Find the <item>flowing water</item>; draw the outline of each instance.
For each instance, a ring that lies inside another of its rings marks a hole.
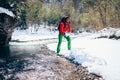
[[[8,45],[6,46],[0,46],[0,59],[2,59],[6,60],[14,57],[23,55],[27,56],[31,54],[38,53],[39,53],[41,49],[39,48],[41,48],[40,45],[10,45],[12,46]]]

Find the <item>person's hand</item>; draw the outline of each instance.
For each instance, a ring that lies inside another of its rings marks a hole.
[[[66,32],[65,35],[67,37],[71,35],[71,33]]]

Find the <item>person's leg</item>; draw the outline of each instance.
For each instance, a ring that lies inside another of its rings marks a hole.
[[[57,53],[58,55],[61,49],[61,46],[63,35],[61,34],[58,35],[59,41],[57,47]]]
[[[68,36],[64,38],[68,39],[67,40],[68,44],[67,43],[68,50],[71,50],[71,38]]]

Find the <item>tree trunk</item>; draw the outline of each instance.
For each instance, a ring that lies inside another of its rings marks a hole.
[[[1,14],[0,15],[1,20],[0,23],[0,45],[5,45],[10,43],[8,42],[10,42],[13,31],[17,23],[15,19],[15,18],[12,17],[7,15],[8,14],[3,13]]]
[[[101,8],[99,6],[98,11],[99,12],[102,24],[102,27],[106,27],[103,25],[105,24],[104,19],[104,18]]]
[[[81,0],[73,0],[73,5],[75,9],[76,12],[79,12]]]
[[[120,12],[119,14],[120,11],[118,7],[115,7],[118,20],[118,26],[116,27],[120,27]]]

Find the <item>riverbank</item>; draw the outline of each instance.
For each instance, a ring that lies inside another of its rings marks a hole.
[[[0,60],[0,80],[104,80],[101,77],[101,76],[95,74],[89,73],[87,69],[86,68],[79,65],[74,64],[68,60],[65,59],[58,56],[56,56],[55,52],[48,49],[45,45],[42,45],[38,48],[40,49],[39,52],[28,54],[21,54],[13,56],[6,60],[8,61],[2,60]]]

